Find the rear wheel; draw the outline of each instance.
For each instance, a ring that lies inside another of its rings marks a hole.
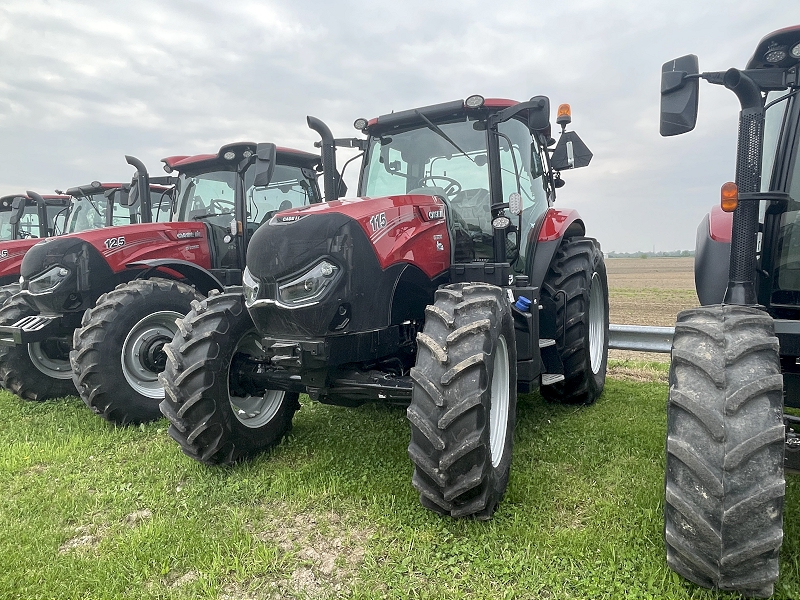
[[[782,520],[785,485],[783,472],[784,440],[782,380],[777,339],[774,335],[772,319],[759,309],[736,306],[712,306],[680,312],[673,342],[667,421],[664,530],[669,567],[699,585],[764,597],[771,595],[778,575],[778,554],[782,539]]]
[[[555,256],[542,285],[542,302],[555,307],[556,347],[564,367],[564,380],[555,384],[541,386],[541,393],[546,399],[573,404],[592,404],[600,395],[604,387],[607,366],[608,344],[608,285],[603,255],[597,242],[590,238],[575,237],[565,239]]]
[[[508,302],[501,288],[485,284],[453,284],[437,290],[434,305],[427,307],[424,331],[417,336],[418,353],[416,365],[411,372],[413,380],[412,402],[407,411],[412,433],[408,453],[415,467],[412,482],[420,494],[420,503],[431,510],[456,517],[471,516],[483,519],[490,518],[505,492],[508,483],[516,416],[516,351],[513,319]]]
[[[192,287],[178,282],[161,279],[132,280],[101,296],[94,307],[84,314],[81,327],[75,330],[73,338],[74,349],[70,355],[75,385],[84,401],[93,411],[107,420],[120,425],[151,421],[161,416],[158,406],[164,395],[163,387],[158,380],[158,375],[164,368],[166,360],[162,347],[172,339],[177,330],[176,319],[183,317],[191,309],[191,302],[203,298]]]
[[[27,400],[42,401],[52,398],[74,395],[76,393],[68,358],[71,346],[69,338],[50,338],[44,341],[13,346],[0,346],[0,376],[4,388]],[[18,296],[8,300],[0,310],[0,325],[5,326],[13,325],[22,318],[39,314],[22,298]]]
[[[180,329],[166,349],[167,365],[160,378],[167,394],[161,405],[161,411],[171,422],[169,433],[187,455],[206,464],[230,464],[252,457],[277,445],[290,430],[294,414],[300,407],[297,393],[256,389],[247,376],[258,366],[251,360],[263,355],[260,337],[246,308],[242,294],[222,294],[194,304],[193,308],[179,324]]]

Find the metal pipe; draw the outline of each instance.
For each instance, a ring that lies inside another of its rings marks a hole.
[[[336,158],[335,154],[336,150],[333,137],[329,128],[324,122],[317,118],[311,116],[307,116],[307,122],[309,127],[320,135],[321,139],[321,157],[324,174],[324,195],[326,201],[336,200],[338,197],[338,179],[336,167]]]
[[[152,222],[152,208],[150,194],[149,174],[143,162],[137,158],[126,154],[125,158],[127,163],[136,168],[137,172],[136,176],[137,180],[137,184],[141,201],[141,218],[143,223],[148,223]]]

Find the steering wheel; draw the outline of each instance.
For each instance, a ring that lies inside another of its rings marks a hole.
[[[418,185],[421,187],[441,187],[435,185],[435,180],[441,180],[447,182],[448,185],[444,188],[444,194],[450,198],[455,197],[462,190],[462,186],[457,180],[441,175],[431,175],[421,178]],[[430,186],[425,185],[426,181],[434,182],[434,185]]]
[[[234,201],[226,199],[212,199],[210,205],[212,213],[217,214],[227,214],[235,212],[235,208]],[[227,206],[230,210],[226,211],[225,209]]]

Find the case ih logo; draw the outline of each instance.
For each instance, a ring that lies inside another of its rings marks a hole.
[[[4,259],[8,257],[9,253],[8,254],[8,250],[4,249],[5,250],[0,250],[0,259]]]
[[[202,235],[200,231],[186,231],[182,232],[178,232],[176,235],[177,239],[185,239],[198,238]]]
[[[437,209],[439,210],[432,210],[428,211],[428,219],[431,220],[439,219],[444,218],[444,213],[442,209]]]
[[[276,217],[278,223],[285,223],[294,222],[299,220],[306,215],[287,215],[285,216],[280,216]]]

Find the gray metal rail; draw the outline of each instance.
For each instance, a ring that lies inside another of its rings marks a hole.
[[[674,334],[674,327],[665,327],[609,324],[609,348],[612,349],[645,352],[667,353],[671,352],[672,341]]]

